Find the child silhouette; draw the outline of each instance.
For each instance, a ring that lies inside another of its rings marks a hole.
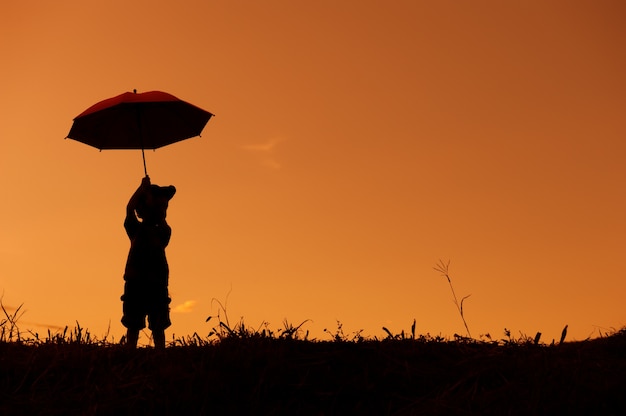
[[[145,328],[145,318],[148,317],[148,326],[152,333],[155,349],[165,349],[165,329],[171,325],[169,313],[170,298],[168,292],[169,269],[165,252],[171,236],[171,229],[165,220],[169,201],[177,191],[173,185],[163,187],[150,184],[150,179],[147,175],[128,202],[124,226],[131,243],[125,270],[124,277],[123,312],[122,323],[127,328],[126,343],[131,348],[136,348],[140,330]]]

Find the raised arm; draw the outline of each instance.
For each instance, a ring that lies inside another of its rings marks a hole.
[[[127,205],[126,213],[127,217],[132,215],[133,217],[135,214],[135,210],[139,202],[141,197],[150,198],[152,193],[149,190],[151,185],[149,176],[145,176],[142,180],[141,184],[134,193],[131,197]]]

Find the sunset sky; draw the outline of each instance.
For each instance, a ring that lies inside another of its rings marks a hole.
[[[120,337],[124,265],[130,244],[123,228],[126,203],[144,176],[140,151],[100,151],[66,137],[74,117],[96,102],[129,91],[165,91],[215,114],[199,137],[146,153],[148,171],[153,183],[178,187],[167,216],[173,232],[168,250],[173,325],[167,331],[168,340],[195,333],[207,335],[215,322],[204,321],[219,310],[213,298],[226,303],[231,324],[243,318],[250,327],[283,328],[283,319],[310,331],[310,337],[328,340],[340,321],[346,334],[384,337],[383,325],[393,332],[408,331],[414,318],[417,332],[451,336],[466,333],[446,280],[432,269],[440,259],[448,261],[457,296],[467,296],[463,310],[473,336],[503,337],[505,327],[515,336],[543,332],[543,342],[557,337],[568,323],[568,340],[594,337],[626,325],[626,162],[626,1],[355,1],[78,1],[5,1],[0,8],[0,179],[4,196],[0,211],[0,294],[8,312],[23,304],[19,327],[42,334],[78,323],[96,336]]]

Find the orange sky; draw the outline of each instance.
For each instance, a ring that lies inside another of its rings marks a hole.
[[[626,69],[625,4],[620,1],[322,1],[306,2],[284,1],[128,1],[11,2],[0,6],[0,168],[4,202],[0,208],[0,287],[6,308],[24,305],[23,330],[79,324],[100,337],[109,329],[117,340],[122,333],[121,312],[122,275],[129,244],[122,225],[127,201],[144,176],[140,151],[100,151],[65,138],[74,117],[94,103],[126,91],[163,90],[216,114],[200,137],[145,154],[152,182],[178,187],[167,216],[174,232],[168,251],[174,323],[166,335],[209,334],[206,317],[218,311],[211,299],[227,300],[231,323],[242,317],[253,328],[265,321],[276,331],[285,319],[295,324],[311,319],[304,327],[317,339],[329,339],[322,329],[336,330],[338,319],[348,334],[362,329],[365,336],[384,336],[382,325],[397,333],[417,320],[417,332],[448,335],[465,331],[446,281],[432,269],[439,259],[449,260],[457,296],[470,295],[464,311],[472,335],[542,332],[546,341],[558,337],[564,325],[569,323],[569,339],[583,339],[626,324],[623,298],[626,288],[623,254],[626,247],[625,145]]]

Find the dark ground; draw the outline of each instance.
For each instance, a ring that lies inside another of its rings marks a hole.
[[[332,415],[622,415],[626,415],[626,332],[621,331],[609,337],[550,346],[523,342],[492,343],[462,340],[452,341],[413,339],[351,342],[341,341],[320,342],[256,337],[246,339],[230,338],[211,344],[171,347],[161,352],[146,348],[130,351],[119,346],[78,343],[42,343],[35,345],[18,342],[0,342],[0,415],[65,415],[184,414]]]

